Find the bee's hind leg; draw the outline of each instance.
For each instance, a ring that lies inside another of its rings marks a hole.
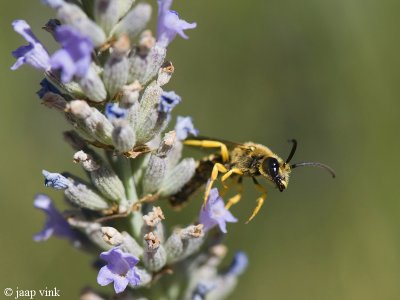
[[[183,143],[186,145],[202,147],[207,148],[220,148],[222,159],[224,163],[228,161],[229,159],[229,154],[227,146],[223,143],[218,141],[206,140],[185,140]]]
[[[252,178],[254,183],[257,189],[262,193],[260,197],[256,200],[257,202],[257,204],[252,214],[248,220],[246,222],[247,225],[257,214],[261,208],[267,196],[267,191],[262,185],[261,186],[253,176]]]

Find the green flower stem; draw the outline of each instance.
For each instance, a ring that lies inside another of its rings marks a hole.
[[[141,234],[141,229],[143,225],[143,216],[141,212],[139,211],[135,211],[137,212],[132,212],[129,217],[130,219],[130,223],[134,237],[139,241],[143,239],[142,232]]]
[[[131,166],[131,159],[126,158],[119,155],[117,162],[117,167],[121,175],[122,180],[125,188],[127,199],[126,208],[129,209],[138,201],[138,196]],[[129,219],[133,234],[136,239],[140,240],[141,236],[141,230],[143,223],[143,214],[139,211],[134,211],[129,215]]]
[[[136,202],[138,201],[138,197],[132,171],[130,164],[130,159],[126,158],[122,156],[118,156],[118,168],[120,171],[122,179],[126,192],[127,199],[128,201],[127,205],[131,206]]]

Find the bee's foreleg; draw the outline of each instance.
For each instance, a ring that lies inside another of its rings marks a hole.
[[[247,225],[257,214],[261,208],[267,196],[267,191],[262,185],[261,186],[253,176],[252,178],[254,183],[257,189],[262,193],[260,197],[256,200],[257,202],[257,204],[252,214],[248,220],[246,222]]]
[[[217,178],[219,172],[224,173],[228,172],[228,171],[225,167],[225,166],[219,163],[216,163],[213,167],[210,180],[207,185],[204,197],[204,208],[205,206],[211,189],[213,184]]]
[[[227,147],[224,143],[218,141],[206,140],[185,140],[183,143],[186,145],[202,147],[207,148],[220,148],[222,159],[224,163],[228,161],[229,159],[229,153]]]

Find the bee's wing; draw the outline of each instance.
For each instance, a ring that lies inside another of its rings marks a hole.
[[[200,140],[215,141],[220,142],[226,145],[229,151],[230,150],[240,147],[246,149],[244,148],[248,148],[242,143],[238,143],[222,139],[209,137],[203,136],[188,136],[186,140]]]

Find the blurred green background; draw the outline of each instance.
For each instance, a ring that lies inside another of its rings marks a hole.
[[[285,158],[290,149],[287,139],[298,138],[299,146],[294,161],[318,161],[327,163],[336,169],[338,176],[333,180],[319,169],[303,168],[294,171],[288,190],[281,194],[271,187],[267,203],[252,224],[243,225],[255,204],[256,193],[249,184],[243,201],[231,210],[241,221],[228,227],[227,241],[231,256],[235,249],[245,250],[250,258],[250,265],[230,299],[272,299],[277,300],[364,299],[400,299],[400,210],[398,174],[400,146],[399,122],[400,100],[399,20],[400,2],[393,0],[262,0],[244,1],[176,0],[174,6],[187,21],[197,21],[198,28],[187,33],[191,38],[187,41],[178,38],[169,48],[168,56],[176,68],[173,80],[167,85],[183,97],[183,102],[175,111],[176,115],[191,115],[202,134],[237,141],[254,141],[267,145]],[[60,205],[61,195],[44,188],[40,170],[81,172],[72,162],[72,150],[62,142],[61,132],[69,127],[56,112],[45,109],[35,95],[42,74],[26,66],[15,72],[8,70],[14,61],[10,52],[25,42],[20,36],[13,32],[10,23],[17,18],[27,19],[40,39],[55,46],[40,28],[53,13],[37,1],[0,1],[2,40],[0,44],[1,126],[1,175],[0,228],[1,240],[0,265],[1,299],[5,287],[26,289],[59,288],[63,299],[75,299],[81,287],[86,284],[96,287],[96,273],[90,268],[91,258],[75,250],[64,240],[51,239],[45,243],[34,243],[31,236],[42,228],[44,215],[32,207],[32,196],[38,192],[50,193]],[[201,205],[197,201],[185,211],[192,216]]]

